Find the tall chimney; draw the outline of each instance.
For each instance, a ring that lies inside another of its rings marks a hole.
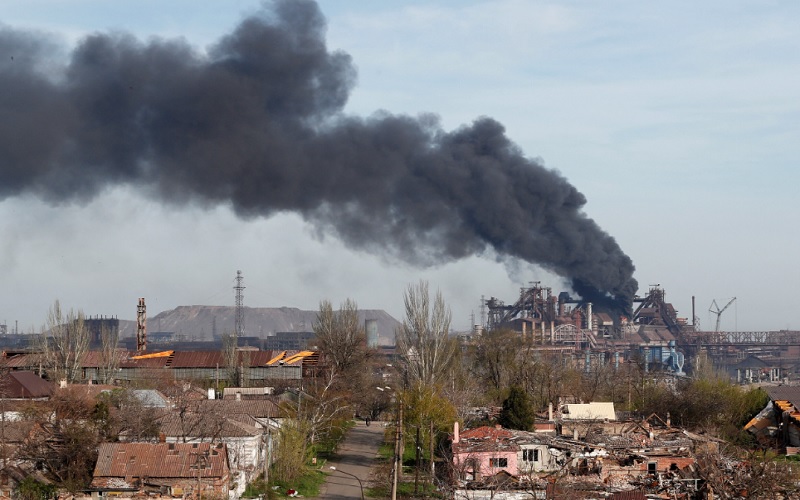
[[[587,329],[591,331],[593,330],[592,308],[592,303],[590,302],[588,303],[587,304]]]
[[[146,320],[146,307],[144,298],[139,298],[137,309],[137,351],[142,352],[146,351],[147,345]]]
[[[453,442],[454,444],[459,442],[459,424],[457,420],[454,424]]]

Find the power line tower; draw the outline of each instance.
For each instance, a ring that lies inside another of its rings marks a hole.
[[[238,347],[238,339],[244,336],[244,322],[243,299],[243,291],[244,289],[242,271],[237,270],[236,283],[234,287],[235,293],[235,322],[234,345]]]

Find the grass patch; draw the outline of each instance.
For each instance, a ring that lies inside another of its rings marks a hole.
[[[315,497],[319,495],[320,488],[325,481],[326,476],[319,468],[313,467],[308,467],[305,473],[296,480],[291,482],[291,484],[284,484],[280,482],[276,482],[272,485],[279,487],[277,491],[281,496],[285,496],[286,491],[290,489],[296,490],[298,494],[304,497]]]
[[[264,482],[263,475],[261,475],[255,480],[248,484],[241,498],[255,498],[263,495],[267,499],[274,499],[287,497],[287,491],[291,489],[296,490],[298,494],[304,497],[315,497],[319,495],[320,489],[325,482],[326,474],[322,472],[321,467],[313,466],[307,466],[305,472],[296,479],[290,482],[276,481],[272,481],[268,484]]]
[[[430,484],[426,485],[420,482],[417,495],[414,495],[414,484],[413,480],[409,482],[406,481],[398,483],[397,496],[409,498],[442,498],[441,493],[437,491],[435,487]],[[373,498],[386,498],[390,496],[391,492],[391,485],[375,485],[365,489],[365,496]]]

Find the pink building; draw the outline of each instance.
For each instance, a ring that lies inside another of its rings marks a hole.
[[[520,449],[519,445],[512,441],[512,432],[499,426],[492,427],[486,426],[470,429],[460,433],[458,423],[455,423],[452,443],[453,463],[460,479],[470,481],[477,480],[503,472],[513,475],[518,473],[518,453]]]

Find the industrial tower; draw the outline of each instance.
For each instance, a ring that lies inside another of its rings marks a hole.
[[[146,307],[144,298],[139,298],[137,309],[137,351],[142,352],[146,351],[147,344],[146,323]]]
[[[238,339],[244,336],[244,322],[243,299],[243,291],[245,288],[243,284],[242,270],[237,270],[236,283],[234,287],[235,293],[235,320],[234,345],[238,347]]]

